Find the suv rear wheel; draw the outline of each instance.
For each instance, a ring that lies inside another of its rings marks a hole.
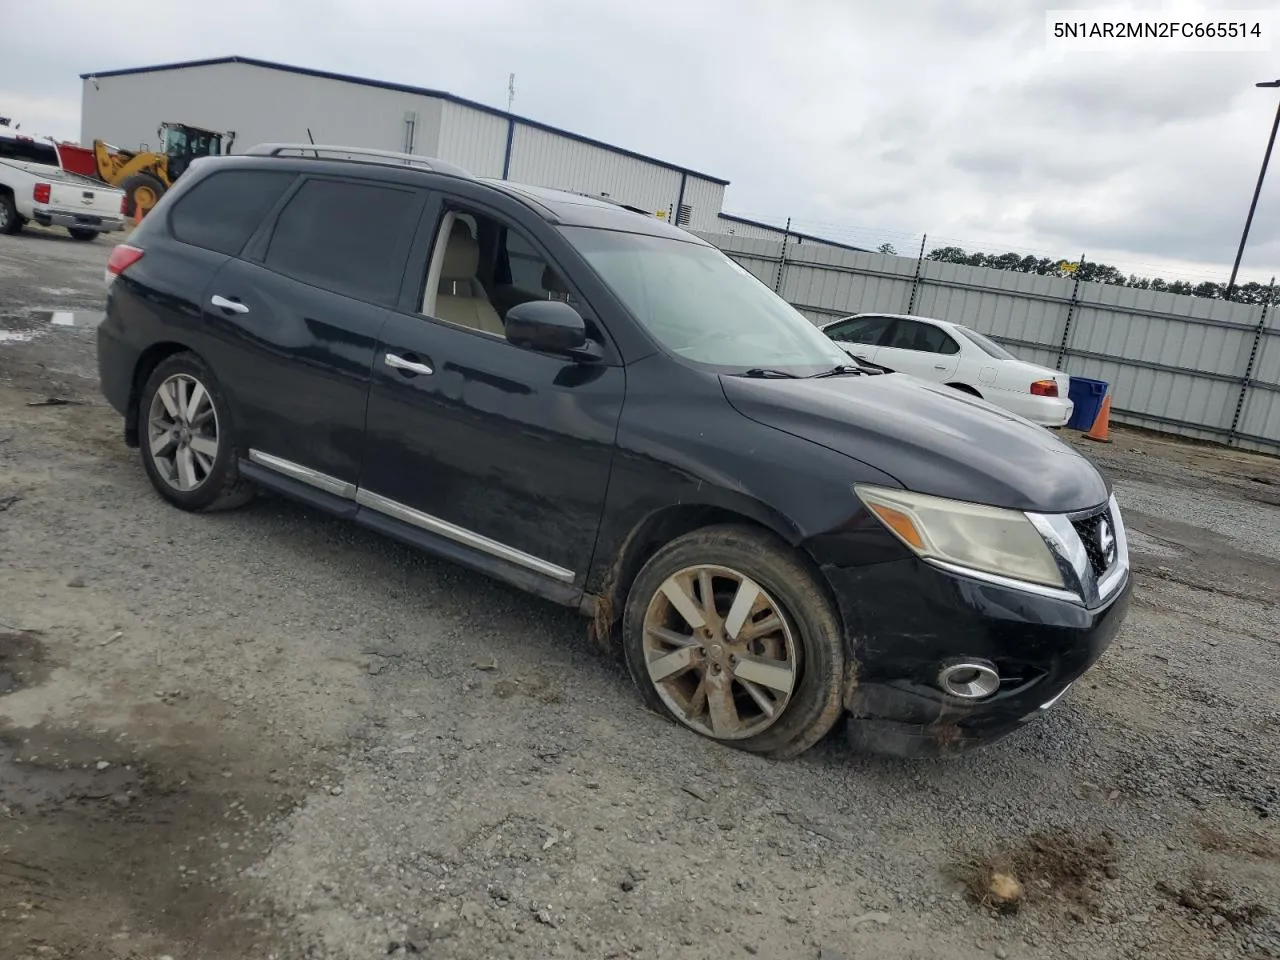
[[[660,549],[642,568],[630,590],[624,615],[623,640],[629,671],[649,706],[696,732],[730,746],[778,758],[794,757],[821,740],[840,716],[845,657],[842,633],[837,615],[810,572],[787,545],[761,530],[731,525],[710,527],[682,536]]]
[[[175,506],[191,511],[225,509],[243,504],[252,498],[252,487],[239,476],[230,419],[217,382],[208,366],[195,353],[183,352],[164,359],[150,375],[139,399],[140,446],[144,467],[158,493]]]

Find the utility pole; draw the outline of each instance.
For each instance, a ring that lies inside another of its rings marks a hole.
[[[1280,104],[1278,104],[1275,120],[1273,124],[1255,189],[1245,223],[1240,243],[1227,288],[1225,298],[1230,300],[1235,290],[1237,275],[1268,166],[1280,124]],[[1280,79],[1272,81],[1255,83],[1255,86],[1261,88],[1280,88]]]
[[[507,112],[510,113],[515,95],[515,88],[514,84],[515,78],[515,73],[509,73],[508,91]]]

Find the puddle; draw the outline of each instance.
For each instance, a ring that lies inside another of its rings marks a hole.
[[[46,308],[41,308],[27,311],[19,315],[0,315],[0,345],[30,342],[46,333],[53,327],[62,327],[82,329],[94,329],[101,323],[104,315],[101,311],[85,310],[66,310]]]
[[[25,742],[11,734],[0,739],[0,803],[14,815],[24,817],[42,817],[73,810],[80,816],[105,815],[113,810],[127,807],[145,793],[144,772],[127,760],[114,762],[103,757],[103,747],[60,737],[57,741]]]
[[[0,632],[0,697],[28,687],[41,685],[48,676],[49,669],[45,647],[35,636],[29,633]]]
[[[101,311],[78,311],[47,308],[38,308],[29,312],[28,316],[36,323],[57,326],[80,327],[95,327],[101,322],[102,316]]]
[[[0,932],[0,957],[99,957],[109,930],[113,930],[111,957],[189,956],[198,943],[206,960],[240,960],[245,957],[284,956],[281,924],[270,930],[249,891],[239,891],[234,881],[259,855],[262,822],[281,810],[280,797],[255,793],[256,782],[236,782],[223,765],[227,758],[171,748],[160,752],[133,744],[119,735],[44,726],[0,731]]]

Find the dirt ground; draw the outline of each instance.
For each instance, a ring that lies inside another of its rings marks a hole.
[[[93,326],[110,242],[76,243],[46,231],[0,238],[0,959],[351,960],[358,958],[911,958],[1268,958],[1280,952],[1280,460],[1115,430],[1112,445],[1081,443],[1115,478],[1136,565],[1135,607],[1116,645],[1039,724],[983,751],[944,761],[908,762],[854,756],[835,738],[793,763],[772,763],[712,745],[643,710],[620,665],[590,647],[577,615],[275,497],[225,515],[189,516],[159,501],[96,386]],[[1022,891],[1016,910],[991,898],[992,874],[1010,875]]]

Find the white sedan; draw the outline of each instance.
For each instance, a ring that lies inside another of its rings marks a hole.
[[[945,384],[977,396],[1042,426],[1061,427],[1072,417],[1068,374],[1022,361],[985,336],[961,324],[920,316],[867,313],[841,318],[822,325],[821,329],[854,357],[887,369]]]

